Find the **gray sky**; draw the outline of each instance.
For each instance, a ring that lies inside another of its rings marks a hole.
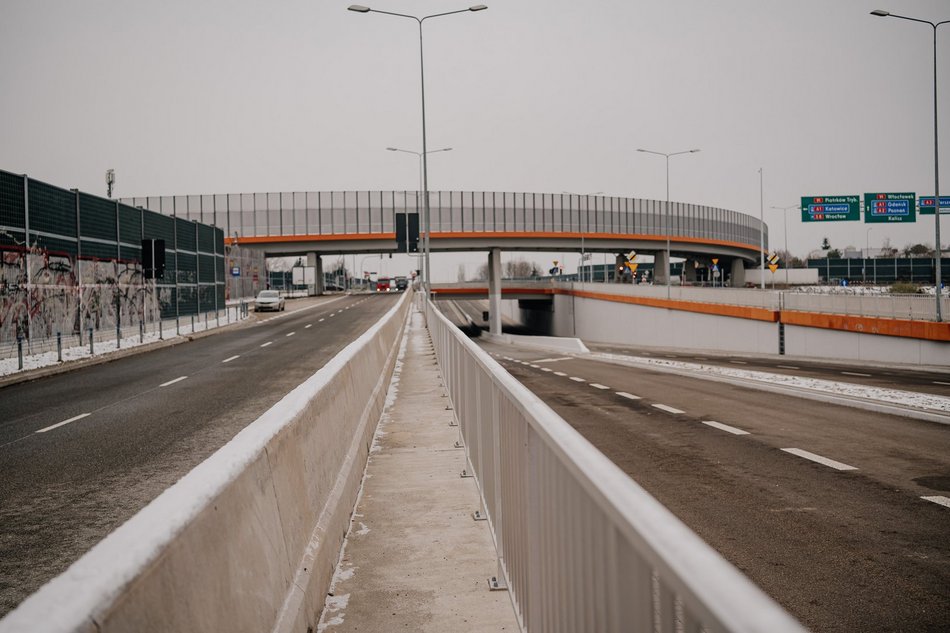
[[[759,215],[759,166],[764,169],[765,214],[774,248],[785,244],[780,212],[768,207],[798,204],[800,195],[903,191],[933,194],[932,30],[925,25],[867,15],[875,7],[934,21],[950,19],[947,0],[588,0],[485,0],[490,9],[426,21],[427,118],[430,149],[451,146],[453,151],[430,156],[430,189],[591,193],[664,199],[664,160],[634,151],[639,147],[670,152],[701,147],[701,153],[671,160],[671,198]],[[0,46],[0,168],[104,195],[104,170],[117,169],[116,196],[305,190],[416,189],[419,164],[414,156],[384,151],[389,146],[420,150],[418,38],[414,21],[346,11],[348,1],[106,1],[3,0]],[[790,251],[802,256],[828,236],[835,247],[864,246],[869,228],[872,248],[889,237],[894,246],[934,241],[932,215],[911,225],[803,224],[789,213]],[[468,7],[466,0],[360,0],[377,9],[422,15]],[[950,27],[940,27],[938,53],[941,112],[950,115]],[[468,254],[433,259],[434,280],[455,280],[458,261],[468,262],[470,275],[484,257]],[[950,116],[944,116],[941,131],[943,192],[950,193]],[[551,255],[520,254],[547,267]],[[944,244],[950,243],[950,222],[943,221]],[[568,254],[569,271],[578,258]]]

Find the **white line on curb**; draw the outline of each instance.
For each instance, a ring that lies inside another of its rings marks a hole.
[[[91,413],[84,413],[55,424],[36,431],[36,433],[44,433],[67,424],[71,423],[89,416]]]
[[[608,390],[609,388],[610,387],[597,383],[590,383],[590,386],[594,388],[604,390]]]
[[[745,435],[749,434],[748,432],[738,428],[728,425],[714,421],[702,421],[703,424],[722,430],[735,435]]]
[[[845,375],[861,377],[871,377],[871,374],[862,373],[856,372],[842,371],[841,374]]]
[[[841,471],[852,470],[857,470],[857,468],[801,449],[795,448],[783,448],[782,451],[804,458]]]
[[[260,346],[261,348],[266,347],[272,344],[273,343],[272,341],[268,341]]]
[[[233,356],[223,360],[222,363],[228,363],[240,357],[240,355],[235,355]]]
[[[161,384],[160,387],[165,387],[187,379],[188,376],[181,376],[177,378]]]
[[[785,365],[777,365],[778,368],[786,369],[790,369],[797,370],[801,368],[797,366]]]
[[[615,392],[617,396],[618,395],[625,398],[632,400],[639,400],[642,399],[638,396],[625,392]]]
[[[950,507],[950,498],[943,496],[923,496],[922,499],[948,507]]]
[[[735,364],[745,365],[748,364],[747,362],[743,361],[734,360],[730,360],[729,362]]]
[[[668,412],[672,414],[681,414],[685,412],[683,411],[667,405],[661,404],[652,404],[652,406],[661,410]]]
[[[936,384],[941,385],[950,386],[950,382],[933,381],[935,385]]]

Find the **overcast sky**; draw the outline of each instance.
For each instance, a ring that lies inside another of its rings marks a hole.
[[[931,195],[934,187],[932,31],[929,26],[868,15],[875,7],[934,21],[950,19],[948,0],[494,0],[486,11],[427,20],[425,35],[429,149],[451,146],[453,151],[430,156],[430,189],[589,193],[664,199],[664,160],[634,151],[639,147],[668,152],[700,147],[701,152],[671,159],[671,198],[760,215],[759,167],[764,169],[764,207],[774,249],[785,245],[781,213],[769,207],[798,204],[801,195],[895,191]],[[104,195],[104,170],[115,168],[117,197],[265,191],[416,189],[419,165],[414,156],[384,151],[387,146],[421,149],[417,26],[407,19],[346,11],[348,0],[212,1],[3,0],[0,41],[0,168]],[[805,224],[789,213],[789,250],[803,256],[828,236],[834,247],[934,242],[933,216],[909,225]],[[943,192],[950,191],[950,27],[938,34]],[[422,15],[468,7],[466,0],[362,0],[377,9]],[[485,258],[467,253],[433,263],[434,280],[455,280],[457,261],[469,262],[469,275]],[[547,267],[550,255],[520,254]],[[943,221],[944,244],[950,243],[950,222]],[[577,255],[562,257],[573,269]]]

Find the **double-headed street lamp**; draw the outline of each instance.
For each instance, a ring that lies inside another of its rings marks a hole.
[[[348,10],[360,13],[376,13],[411,19],[417,22],[419,30],[421,103],[422,123],[422,152],[424,211],[424,224],[425,234],[423,243],[426,296],[431,297],[430,251],[429,247],[430,231],[430,207],[428,191],[427,166],[427,155],[425,108],[423,33],[423,22],[428,19],[461,13],[481,11],[487,9],[487,5],[475,5],[465,9],[440,13],[419,17],[411,15],[373,9],[360,5],[350,5]]]
[[[780,210],[783,212],[785,253],[786,258],[790,257],[788,246],[788,236],[787,219],[788,211],[794,209],[801,209],[800,205],[790,205],[785,207],[777,206],[772,206],[771,209]],[[789,262],[786,260],[785,265],[786,286],[788,286],[789,281],[788,272]]]
[[[663,156],[666,158],[666,197],[665,220],[666,246],[666,276],[667,298],[670,298],[671,257],[670,250],[670,235],[671,231],[670,212],[669,173],[669,158],[678,155],[694,153],[701,151],[700,149],[694,149],[671,153],[667,153],[649,150],[640,148],[636,150],[639,152]]]
[[[911,17],[893,14],[883,10],[874,10],[870,14],[879,17],[892,17],[930,25],[933,30],[933,69],[934,83],[933,87],[934,103],[934,170],[935,184],[934,193],[937,202],[935,211],[936,281],[935,295],[936,299],[936,321],[942,321],[941,306],[941,244],[940,231],[941,211],[940,207],[939,174],[938,129],[938,103],[937,80],[937,28],[942,25],[950,23],[950,19],[937,23]]]

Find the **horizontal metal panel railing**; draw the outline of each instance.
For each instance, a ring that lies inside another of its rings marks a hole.
[[[840,314],[855,316],[877,317],[920,321],[936,321],[936,301],[934,295],[916,294],[822,294],[803,292],[785,292],[783,299],[784,310]],[[943,295],[941,299],[942,315],[950,314],[950,297]]]
[[[737,211],[672,201],[668,218],[665,201],[623,197],[519,192],[429,191],[432,233],[467,233],[496,232],[638,235],[655,235],[739,243],[758,250],[762,224],[758,218]],[[202,222],[222,228],[228,237],[255,237],[394,233],[397,213],[422,213],[423,197],[418,191],[325,191],[321,192],[286,192],[144,197],[125,198],[124,202],[164,214]],[[768,230],[765,226],[765,240],[768,244]]]
[[[427,306],[428,325],[493,535],[501,569],[524,631],[656,631],[663,632],[802,632],[804,628],[705,543],[458,330],[429,302]]]

